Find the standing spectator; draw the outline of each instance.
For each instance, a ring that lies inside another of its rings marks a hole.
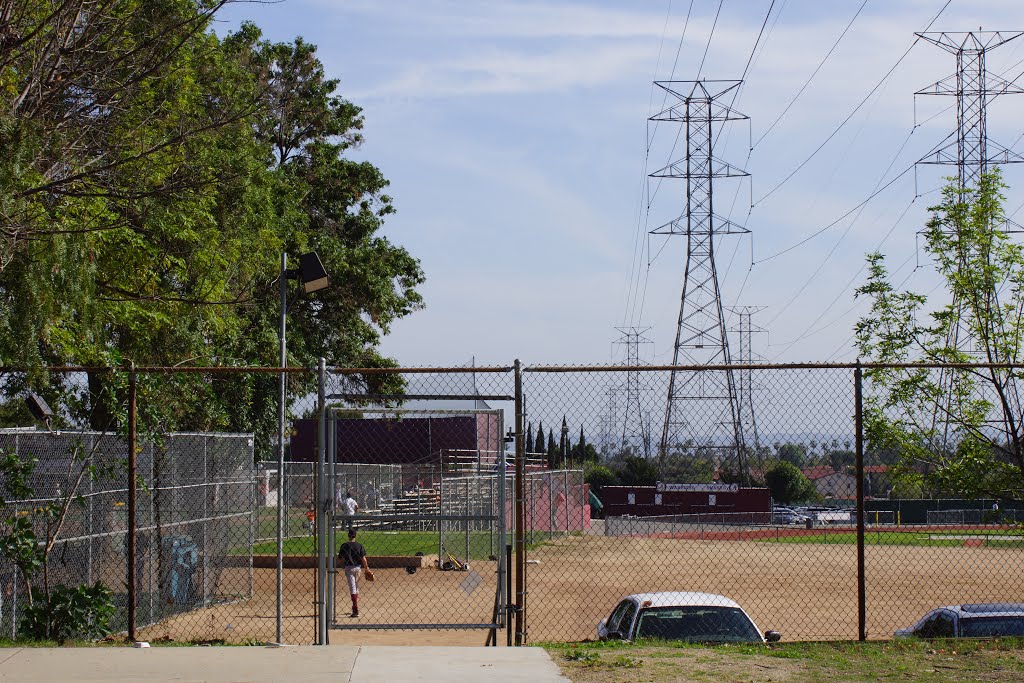
[[[353,519],[360,507],[352,495],[350,491],[346,491],[344,500],[343,500],[341,513],[347,518],[347,523],[350,534],[353,529]]]
[[[351,618],[359,617],[358,600],[358,581],[361,573],[365,571],[367,581],[374,581],[374,576],[369,568],[365,550],[363,546],[355,540],[358,532],[351,528],[348,532],[348,541],[340,547],[338,555],[339,561],[344,567],[349,589],[352,607]]]

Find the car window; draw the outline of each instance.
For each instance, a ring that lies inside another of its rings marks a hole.
[[[741,609],[730,607],[706,606],[687,606],[683,607],[655,607],[642,610],[639,616],[636,632],[636,638],[651,638],[697,642],[761,642],[761,637],[755,626]]]
[[[637,606],[634,602],[629,602],[623,615],[618,630],[623,633],[624,638],[630,638],[629,631],[637,611]]]
[[[935,633],[933,637],[944,638],[951,638],[955,636],[955,626],[953,617],[949,614],[943,613],[936,616],[935,627]]]
[[[1024,616],[1006,616],[1004,617],[967,618],[961,617],[961,636],[984,638],[1002,636],[1013,636],[1024,637]]]
[[[915,631],[915,634],[923,638],[938,638],[953,637],[955,634],[953,619],[951,615],[944,613],[938,613],[926,619]]]
[[[628,600],[624,600],[617,605],[613,610],[608,620],[606,625],[609,632],[619,630],[619,625],[625,612],[633,602]]]

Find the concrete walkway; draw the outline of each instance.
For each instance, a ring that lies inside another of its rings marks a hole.
[[[142,649],[105,647],[89,648],[0,648],[0,683],[23,683],[110,682],[119,683],[368,683],[408,681],[443,683],[485,681],[489,683],[567,683],[544,649],[534,648],[352,646],[300,647],[158,647]]]

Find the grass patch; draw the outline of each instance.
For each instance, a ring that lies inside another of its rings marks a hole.
[[[764,645],[735,644],[716,646],[648,641],[631,644],[620,642],[551,643],[543,644],[566,676],[576,683],[687,683],[697,681],[732,681],[809,683],[826,680],[835,683],[859,681],[898,681],[902,683],[945,681],[979,681],[992,683],[1024,680],[1024,639],[998,639],[994,640],[951,640],[937,641],[903,640],[866,642],[784,643]]]
[[[411,556],[419,552],[428,555],[436,555],[438,551],[438,532],[395,531],[359,531],[357,540],[364,546],[369,555],[400,555]],[[492,543],[497,544],[499,535],[481,532],[472,532],[469,538],[469,559],[474,560],[486,559],[497,551],[492,549]],[[313,536],[284,539],[284,553],[291,555],[316,555],[316,540]],[[447,550],[461,559],[465,559],[465,535],[456,533],[448,537]],[[276,541],[257,543],[253,548],[253,554],[276,554]],[[338,546],[346,540],[342,531],[338,533]]]
[[[884,531],[878,532],[867,530],[865,534],[865,545],[880,546],[951,547],[962,547],[968,539],[981,541],[985,547],[1015,549],[1024,548],[1024,537],[1019,533],[1003,531],[987,532],[983,531],[947,532],[902,532]],[[857,537],[855,532],[834,532],[822,531],[817,533],[757,539],[757,542],[792,544],[825,544],[856,545]]]

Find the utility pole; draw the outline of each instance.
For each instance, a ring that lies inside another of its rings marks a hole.
[[[671,449],[688,439],[703,447],[723,453],[718,462],[735,465],[741,484],[748,480],[743,429],[740,420],[740,408],[734,373],[730,368],[710,370],[676,370],[680,366],[730,365],[732,361],[725,323],[715,259],[715,242],[718,235],[746,233],[750,231],[714,214],[714,179],[747,176],[746,172],[714,157],[713,124],[748,119],[722,102],[723,96],[737,88],[743,81],[655,81],[674,100],[673,104],[649,120],[679,123],[684,129],[685,157],[649,175],[658,178],[677,178],[685,181],[685,212],[678,218],[654,230],[650,234],[687,237],[687,249],[682,292],[664,420],[659,447],[661,465]]]
[[[626,345],[626,362],[628,369],[626,375],[626,404],[624,410],[620,446],[624,450],[630,447],[632,454],[650,458],[650,423],[648,413],[642,408],[641,391],[647,388],[642,385],[639,368],[641,365],[639,349],[641,344],[650,344],[654,343],[643,335],[651,329],[648,327],[615,327],[622,336],[614,343]]]

